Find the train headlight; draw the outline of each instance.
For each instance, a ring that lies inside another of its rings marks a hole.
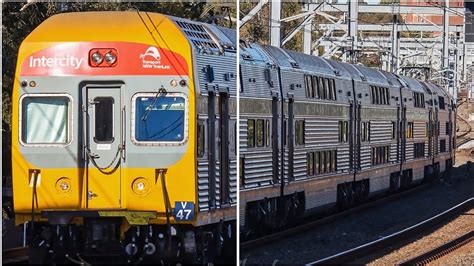
[[[63,178],[58,179],[55,186],[57,191],[59,192],[63,192],[65,193],[70,191],[71,189],[71,181],[70,179],[66,177],[61,177]]]
[[[111,65],[115,63],[117,58],[115,54],[111,51],[110,51],[105,54],[105,58],[104,56],[106,62]]]
[[[150,188],[147,179],[146,179],[142,177],[138,177],[140,178],[136,178],[132,183],[132,190],[135,194],[140,195],[145,195],[149,192]]]
[[[99,65],[101,62],[102,64],[103,58],[101,53],[97,51],[98,52],[94,52],[91,56],[91,58],[92,62],[96,65]]]

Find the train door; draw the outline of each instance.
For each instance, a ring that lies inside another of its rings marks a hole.
[[[110,209],[120,208],[121,204],[121,174],[122,132],[122,117],[121,106],[120,87],[86,87],[86,98],[87,102],[82,105],[86,108],[85,129],[85,153],[87,165],[87,207],[94,209]]]
[[[220,202],[221,206],[225,206],[230,204],[230,154],[229,150],[230,146],[229,137],[230,139],[229,133],[230,129],[229,122],[230,117],[229,108],[229,92],[219,92],[219,127],[220,145],[219,149],[220,169]]]

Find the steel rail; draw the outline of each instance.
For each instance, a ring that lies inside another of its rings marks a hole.
[[[468,199],[445,211],[421,222],[397,232],[351,249],[335,254],[331,256],[308,263],[307,265],[324,264],[333,264],[350,262],[367,254],[376,249],[387,247],[398,241],[412,237],[422,232],[431,226],[439,223],[462,212],[469,207],[474,206],[474,197],[469,199]]]
[[[435,261],[448,254],[458,249],[474,240],[474,231],[469,232],[451,241],[433,249],[427,252],[400,263],[400,265],[425,265],[431,262]]]

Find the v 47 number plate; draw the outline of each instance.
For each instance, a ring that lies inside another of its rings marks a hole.
[[[194,216],[194,203],[192,202],[184,202],[180,201],[182,202],[175,202],[175,205],[173,213],[175,220],[182,220],[180,221],[189,220],[193,220]]]

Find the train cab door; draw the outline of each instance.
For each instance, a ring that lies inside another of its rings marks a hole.
[[[123,120],[122,113],[122,106],[120,94],[120,87],[86,87],[86,98],[87,102],[82,106],[86,107],[85,130],[85,154],[87,167],[86,171],[87,183],[87,207],[91,209],[116,209],[121,207],[121,172],[122,140],[123,136],[122,127]]]

